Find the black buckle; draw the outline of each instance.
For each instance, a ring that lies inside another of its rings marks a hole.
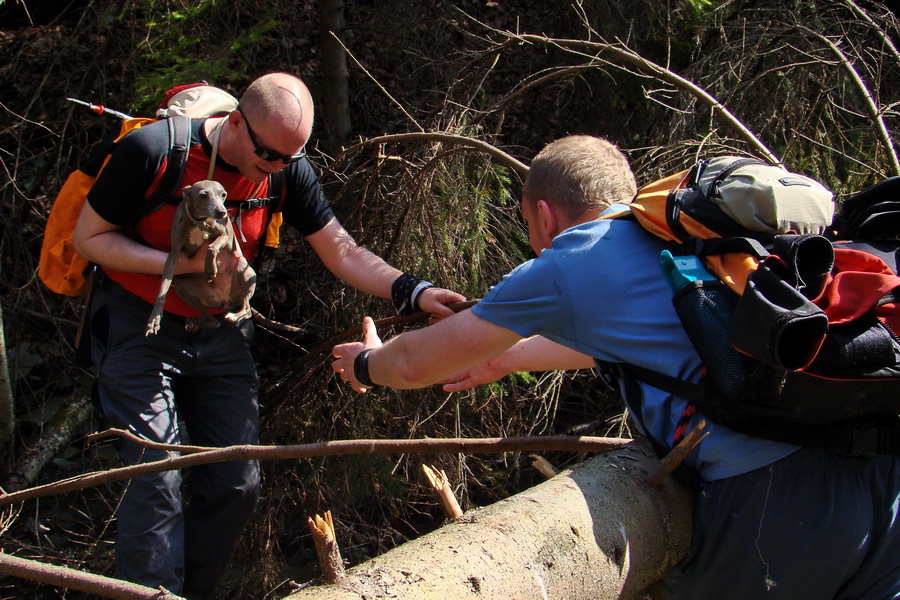
[[[840,453],[855,456],[874,456],[891,454],[889,441],[891,428],[883,425],[865,424],[858,424],[836,427],[834,435],[829,436],[833,443],[831,448]]]

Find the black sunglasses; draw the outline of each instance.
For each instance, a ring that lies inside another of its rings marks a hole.
[[[307,153],[305,145],[298,154],[290,155],[283,155],[260,145],[257,141],[249,122],[239,106],[236,110],[243,116],[250,139],[254,146],[254,153],[260,158],[266,161],[272,162],[280,160],[287,165],[306,157]]]

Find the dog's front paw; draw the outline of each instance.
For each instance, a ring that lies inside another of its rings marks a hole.
[[[148,336],[158,334],[159,332],[161,321],[161,316],[151,317],[146,326],[145,336]]]
[[[205,265],[204,273],[208,282],[212,283],[212,281],[218,276],[218,269],[217,252],[209,251],[207,255],[207,259]]]
[[[234,324],[240,321],[251,317],[251,312],[248,310],[244,311],[238,312],[233,312],[225,314],[223,318],[226,322],[230,324]]]

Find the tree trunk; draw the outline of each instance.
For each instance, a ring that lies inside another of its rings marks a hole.
[[[343,43],[345,26],[343,0],[319,0],[323,86],[323,99],[322,106],[325,125],[333,151],[340,149],[349,139],[351,128],[349,105],[347,58]]]
[[[90,382],[86,382],[66,400],[52,419],[48,422],[44,431],[37,442],[25,453],[21,456],[13,471],[4,482],[5,492],[13,492],[27,488],[35,483],[41,471],[50,460],[70,444],[91,416],[93,408],[90,393]]]
[[[690,543],[691,523],[689,495],[670,478],[657,488],[645,482],[659,463],[646,445],[636,442],[590,460],[539,485],[489,507],[474,510],[437,530],[351,569],[339,584],[306,588],[288,597],[294,600],[314,600],[400,598],[405,600],[458,598],[535,599],[637,599],[683,557]]]
[[[14,397],[12,383],[9,371],[6,352],[2,306],[0,306],[0,481],[4,480],[10,473],[14,459],[14,442],[15,420]]]

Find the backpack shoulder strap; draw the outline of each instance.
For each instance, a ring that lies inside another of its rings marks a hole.
[[[277,212],[281,212],[284,201],[284,189],[285,178],[284,171],[282,170],[269,175],[269,197],[275,199],[274,206],[270,202],[270,215]]]
[[[191,134],[191,118],[179,115],[167,118],[169,147],[165,169],[158,185],[147,199],[140,215],[145,216],[157,210],[165,204],[170,202],[176,193],[178,185],[182,179],[187,162],[190,148]]]

